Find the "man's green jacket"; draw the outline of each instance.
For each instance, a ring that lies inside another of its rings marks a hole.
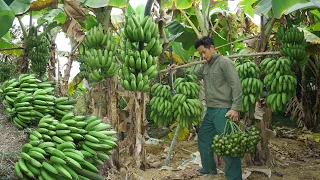
[[[218,108],[230,108],[234,110],[240,111],[242,106],[242,86],[236,69],[233,63],[230,59],[218,54],[214,54],[211,61],[202,65],[197,67],[194,71],[198,79],[204,79],[204,87],[206,102],[207,107]]]

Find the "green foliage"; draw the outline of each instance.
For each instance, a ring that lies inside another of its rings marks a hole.
[[[52,9],[48,11],[43,12],[41,16],[37,21],[38,24],[40,25],[44,23],[46,23],[50,24],[54,22],[57,22],[59,24],[63,24],[65,22],[66,18],[67,17],[65,12],[64,11],[63,7],[59,5],[60,6],[56,9]]]
[[[13,1],[10,5],[11,10],[17,15],[18,14],[22,14],[27,11],[30,6],[31,0],[13,0]]]
[[[162,9],[165,9],[172,8],[172,7],[174,4],[177,9],[187,9],[191,7],[193,3],[193,1],[191,0],[173,0],[175,1],[171,0],[162,0],[160,5]]]
[[[282,15],[292,6],[298,3],[302,3],[307,1],[305,0],[288,0],[282,1],[276,0],[272,0],[272,9],[274,14],[276,18],[281,18]]]
[[[256,2],[256,0],[242,0],[239,4],[243,9],[245,14],[246,13],[248,14],[252,17],[254,17],[254,10],[252,6],[252,4]]]
[[[7,61],[3,62],[5,61],[0,61],[0,83],[1,83],[12,78],[12,76],[13,78],[16,72],[15,64],[14,64],[11,62]]]
[[[15,14],[14,13],[6,3],[2,0],[0,0],[0,20],[1,24],[0,33],[0,37],[4,36],[8,31],[11,27],[14,19],[15,18]]]

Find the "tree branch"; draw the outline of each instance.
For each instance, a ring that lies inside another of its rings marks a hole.
[[[199,40],[202,36],[198,30],[189,18],[183,10],[179,9],[180,11],[184,16],[192,27],[193,29],[197,35],[197,36]]]
[[[215,30],[218,25],[222,19],[223,16],[219,16],[219,17],[215,24],[213,26],[212,21],[209,21],[212,27],[212,33],[211,31],[210,36],[212,36],[212,34]]]
[[[247,57],[258,56],[273,55],[277,55],[281,53],[278,51],[274,51],[276,52],[263,52],[247,54],[241,54],[226,56],[224,57],[232,58]],[[202,61],[197,61],[186,64],[179,66],[178,66],[172,69],[174,70],[182,68],[189,67],[194,65],[206,63],[208,61],[204,60],[200,60]],[[158,72],[160,73],[164,73],[168,72],[167,68],[162,70]]]

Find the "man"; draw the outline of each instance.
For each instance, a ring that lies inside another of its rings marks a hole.
[[[242,103],[242,89],[240,80],[235,67],[231,60],[218,54],[214,47],[213,40],[209,37],[204,37],[201,39],[196,41],[194,45],[200,54],[207,62],[195,70],[197,77],[204,80],[204,87],[207,109],[206,114],[200,127],[198,138],[198,145],[201,157],[202,165],[202,169],[198,170],[199,173],[204,174],[217,174],[216,165],[214,161],[212,145],[213,138],[215,135],[219,135],[223,133],[226,122],[226,116],[229,116],[230,119],[234,121],[238,121]],[[234,158],[230,156],[224,156],[225,164],[225,173],[227,180],[242,180],[241,159],[239,158]],[[176,65],[172,65],[170,68],[176,67]]]

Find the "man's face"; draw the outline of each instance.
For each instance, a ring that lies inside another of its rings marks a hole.
[[[209,62],[212,58],[212,55],[215,51],[214,46],[212,45],[208,48],[206,48],[202,45],[197,48],[197,49],[201,56],[203,58],[207,61]]]

